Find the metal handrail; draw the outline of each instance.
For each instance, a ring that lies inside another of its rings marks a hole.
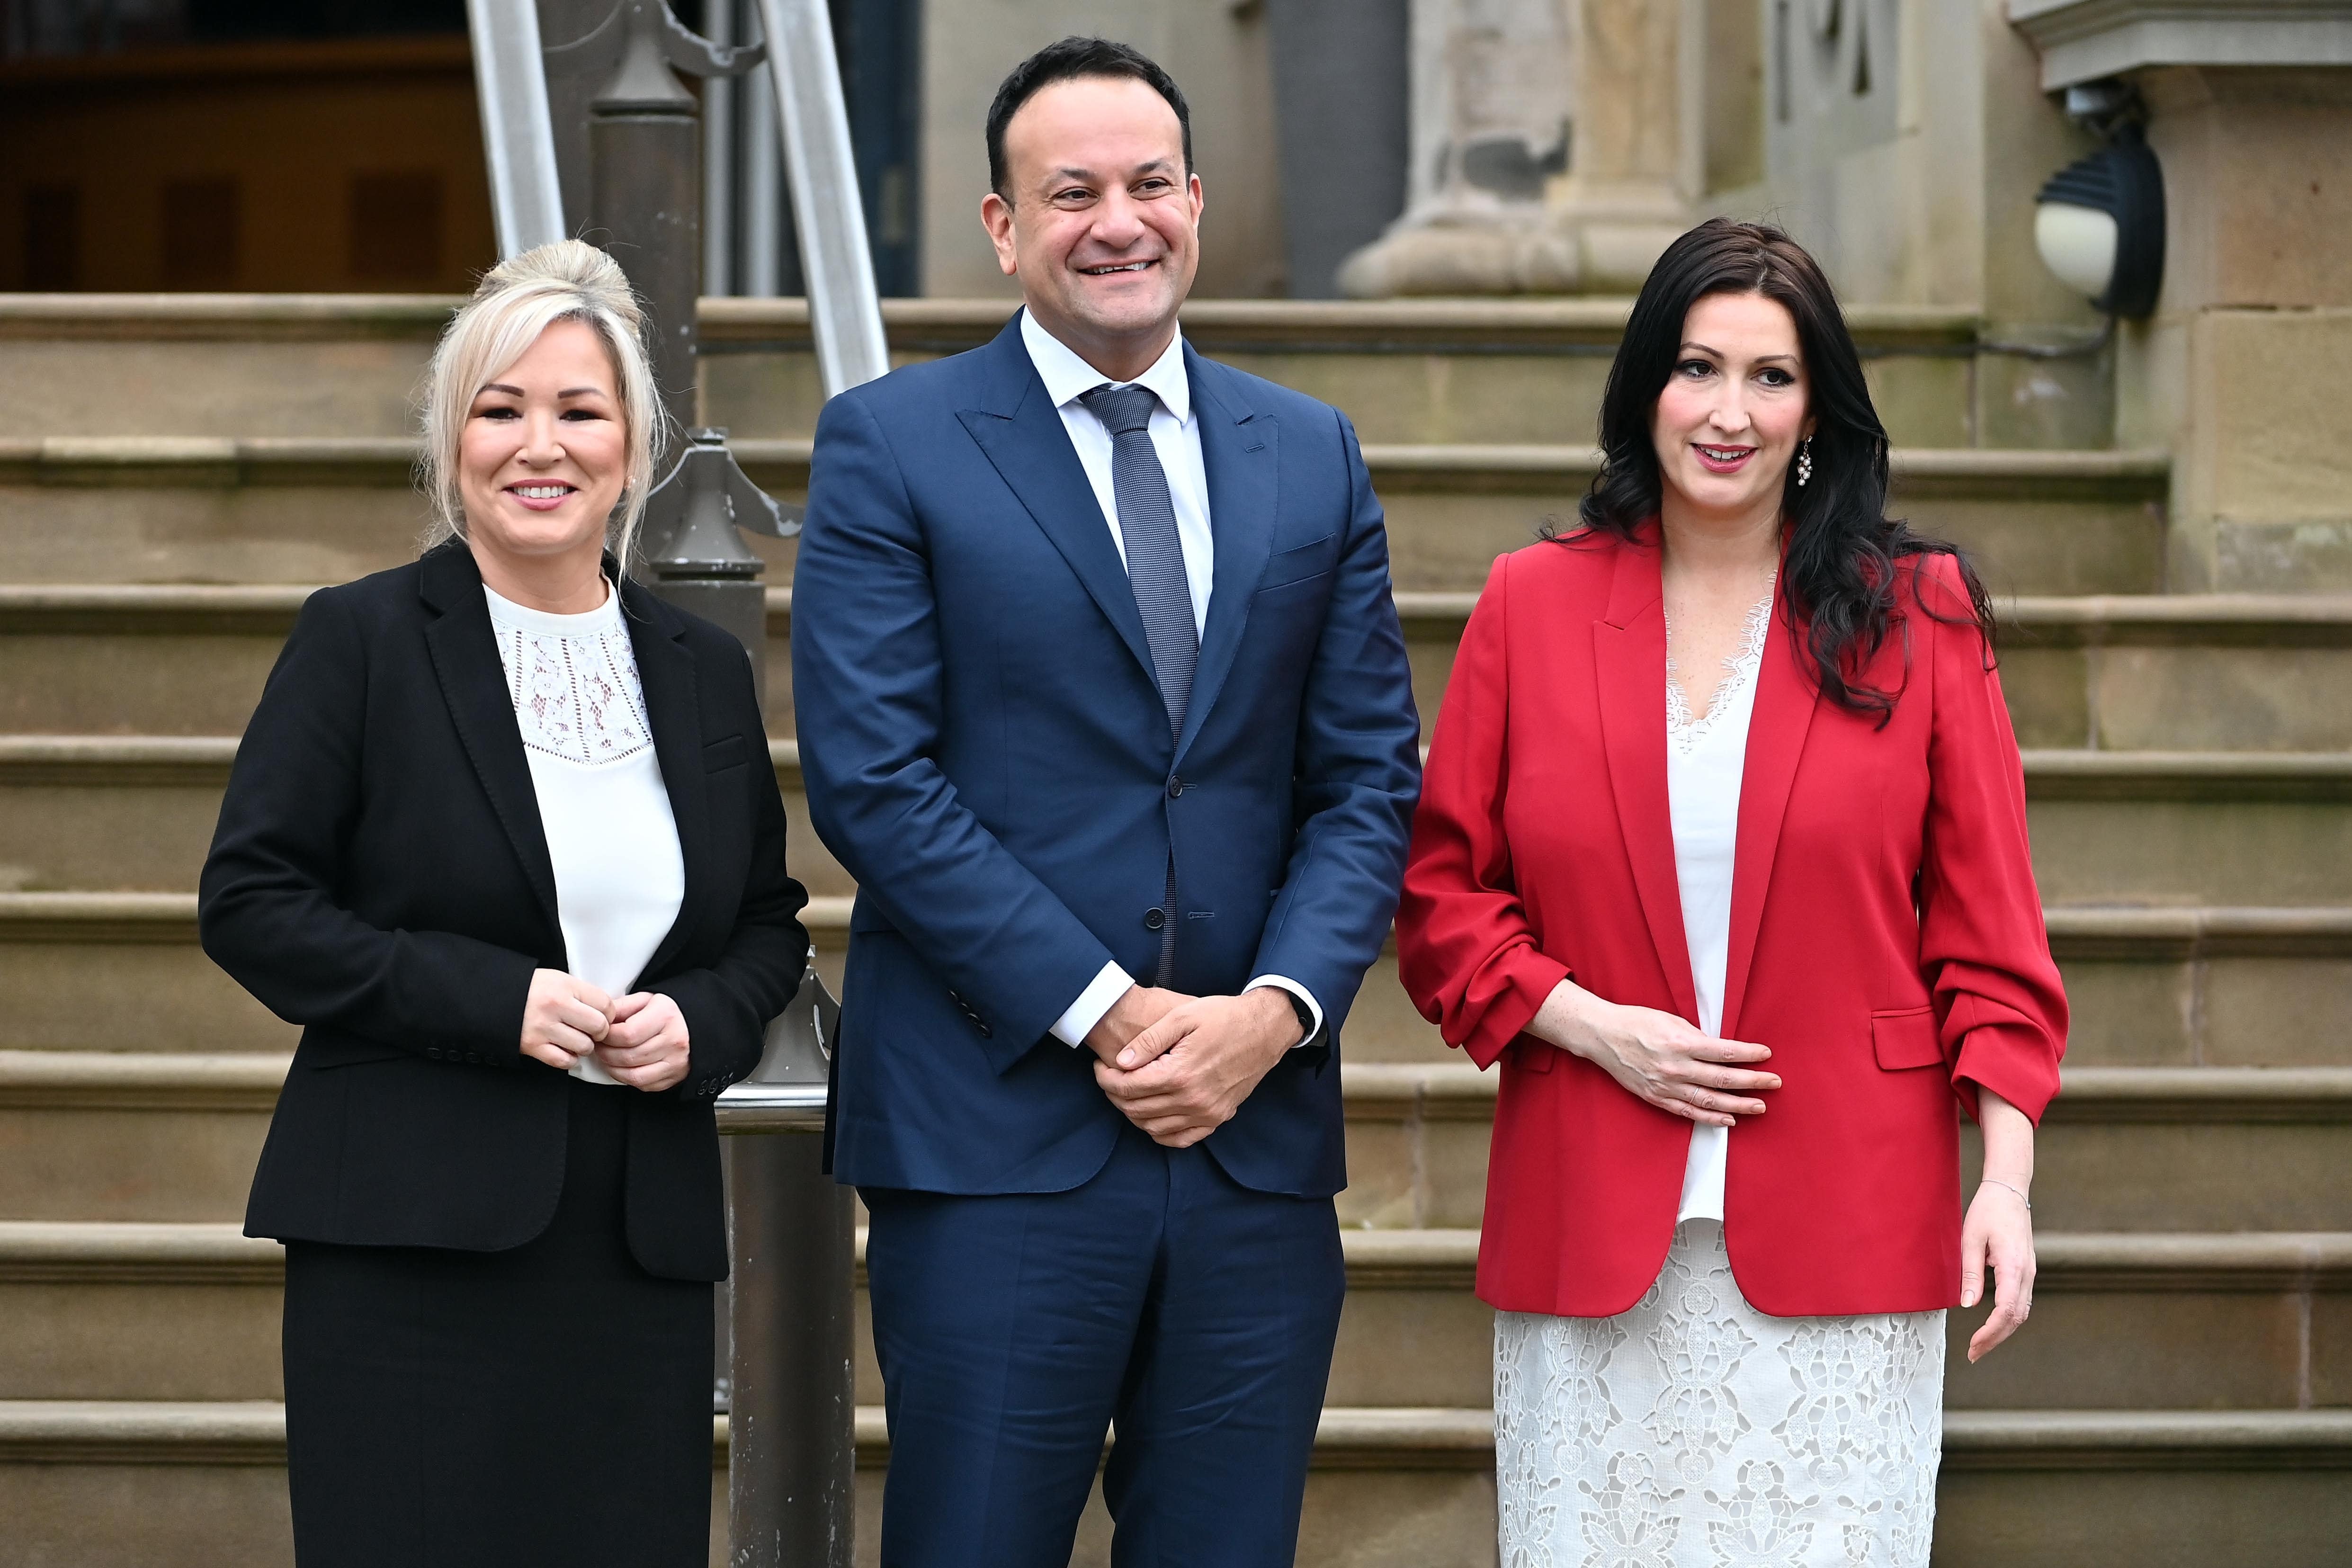
[[[879,377],[890,368],[826,0],[759,0],[773,85],[822,384],[827,396]]]
[[[497,239],[501,259],[567,237],[535,0],[468,0],[467,11]]]

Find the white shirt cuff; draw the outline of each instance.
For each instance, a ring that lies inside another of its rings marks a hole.
[[[1072,1047],[1083,1047],[1091,1030],[1136,982],[1114,962],[1107,964],[1051,1027],[1050,1034]]]
[[[1300,999],[1309,1010],[1313,1023],[1294,1048],[1304,1046],[1319,1033],[1323,1026],[1323,1014],[1319,1005],[1310,992],[1298,983],[1280,975],[1267,974],[1254,978],[1244,987],[1244,991],[1264,986],[1277,987]]]

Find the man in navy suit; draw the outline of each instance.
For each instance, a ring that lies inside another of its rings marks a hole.
[[[1124,45],[1067,38],[1016,68],[991,108],[985,225],[1025,307],[991,344],[838,395],[821,416],[794,584],[793,668],[803,771],[815,828],[857,879],[834,1101],[835,1170],[865,1196],[873,1319],[892,1440],[880,1554],[888,1567],[1064,1568],[1109,1427],[1117,1431],[1104,1476],[1118,1563],[1289,1564],[1345,1283],[1332,1195],[1345,1184],[1338,1030],[1391,924],[1418,783],[1417,721],[1389,575],[1383,523],[1351,426],[1331,407],[1199,356],[1176,330],[1195,268],[1201,203],[1183,96],[1161,68]]]

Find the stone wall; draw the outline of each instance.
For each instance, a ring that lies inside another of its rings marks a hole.
[[[1095,34],[1129,43],[1154,58],[1176,78],[1191,106],[1196,167],[1204,186],[1202,266],[1195,291],[1205,297],[1280,296],[1286,272],[1268,34],[1262,0],[1238,5],[1231,0],[929,0],[923,16],[920,255],[925,295],[1017,299],[1018,289],[1000,273],[978,216],[988,185],[983,123],[1002,77],[1034,49],[1070,34]]]

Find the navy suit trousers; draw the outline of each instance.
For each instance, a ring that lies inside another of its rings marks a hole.
[[[1304,1489],[1346,1285],[1333,1200],[1261,1193],[1236,1184],[1202,1148],[1166,1150],[1129,1125],[1103,1170],[1078,1188],[1055,1194],[969,1195],[864,1188],[870,1218],[867,1255],[874,1329],[891,1436],[880,1555],[885,1568],[1066,1568],[1109,1427],[1117,1436],[1103,1475],[1117,1568],[1286,1568],[1295,1558]]]

